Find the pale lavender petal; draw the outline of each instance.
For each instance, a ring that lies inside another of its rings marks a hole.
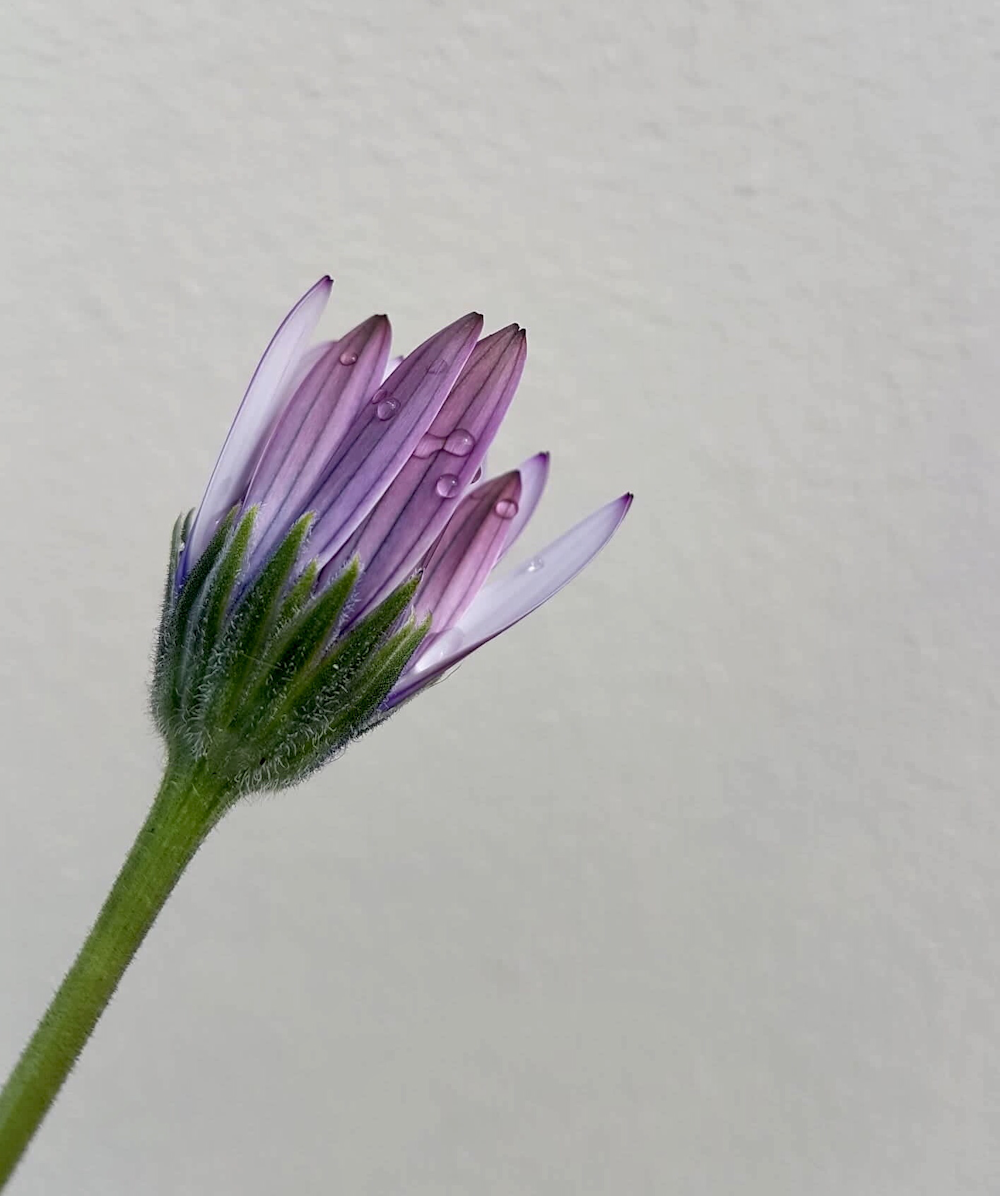
[[[525,357],[525,337],[515,324],[480,341],[427,433],[360,528],[325,566],[330,573],[338,572],[353,555],[359,556],[363,569],[356,592],[355,618],[359,618],[388,594],[413,569],[441,531],[480,466],[513,397],[523,369]]]
[[[326,348],[288,401],[277,422],[248,487],[245,505],[260,505],[250,570],[262,562],[305,509],[304,503],[313,495],[337,446],[368,397],[381,380],[392,334],[388,319],[381,315],[372,317]]]
[[[293,371],[325,307],[332,285],[330,277],[323,277],[300,299],[276,332],[255,371],[219,456],[192,526],[185,549],[181,577],[199,557],[211,538],[221,518],[242,498],[260,452],[279,414],[283,383]]]
[[[472,312],[429,339],[406,358],[358,414],[328,462],[322,482],[301,509],[316,511],[317,519],[312,533],[310,548],[322,565],[335,555],[364,520],[413,452],[446,400],[448,394],[471,353],[482,324],[482,316]]]
[[[385,382],[388,378],[403,361],[403,356],[394,356],[389,358],[386,364],[381,381]]]
[[[302,353],[297,362],[294,369],[287,374],[277,401],[277,411],[283,412],[287,403],[317,363],[336,342],[332,340],[327,340],[311,346]]]
[[[446,631],[463,613],[478,593],[500,555],[512,520],[517,511],[521,492],[521,481],[517,472],[513,471],[494,479],[462,500],[428,556],[414,604],[417,619],[432,615],[432,635]]]
[[[522,484],[522,489],[518,512],[512,520],[509,532],[500,558],[506,555],[522,533],[536,510],[546,485],[549,472],[550,456],[548,452],[541,452],[530,458],[518,467]]]
[[[632,500],[632,494],[626,494],[603,507],[544,549],[516,571],[486,585],[451,629],[430,643],[400,680],[386,705],[394,706],[459,662],[480,646],[501,633],[540,606],[577,575],[610,539],[623,520]]]

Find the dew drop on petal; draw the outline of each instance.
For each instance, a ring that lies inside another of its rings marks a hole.
[[[451,432],[444,443],[444,450],[449,454],[460,457],[465,457],[470,453],[475,444],[475,437],[469,432],[460,428]]]
[[[351,366],[357,363],[358,358],[358,354],[350,351],[345,351],[340,354],[339,358],[340,364],[347,366]]]
[[[399,409],[399,403],[395,398],[388,397],[381,400],[376,407],[376,415],[379,420],[385,421],[391,418]]]
[[[427,432],[421,439],[413,453],[416,458],[423,459],[428,458],[440,450],[444,445],[444,438]]]
[[[457,476],[450,474],[444,474],[438,480],[435,487],[436,493],[443,498],[448,498],[454,496],[459,487],[459,480]]]
[[[450,361],[445,358],[439,358],[429,366],[427,373],[431,375],[439,375],[445,373],[448,369],[450,365]]]
[[[494,512],[499,518],[506,519],[512,519],[517,513],[518,509],[518,505],[515,501],[507,499],[501,499],[494,505]]]
[[[537,557],[530,560],[525,567],[524,571],[527,573],[532,573],[536,572],[544,567],[544,559]]]

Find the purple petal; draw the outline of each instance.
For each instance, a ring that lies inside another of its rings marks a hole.
[[[401,679],[389,700],[388,706],[396,705],[453,666],[480,646],[501,633],[540,606],[577,575],[610,539],[623,520],[632,500],[632,494],[626,494],[603,507],[551,544],[519,569],[485,586],[452,628],[431,642]]]
[[[326,340],[311,346],[301,354],[293,370],[287,373],[276,402],[276,408],[279,413],[284,411],[287,403],[295,393],[316,364],[336,342],[332,340]]]
[[[478,342],[449,396],[415,450],[360,528],[325,568],[336,573],[356,553],[364,569],[358,584],[354,619],[362,616],[370,607],[383,599],[415,566],[443,528],[480,465],[512,399],[523,369],[526,354],[525,337],[515,324]]]
[[[302,506],[301,511],[312,510],[318,515],[309,546],[322,565],[335,555],[371,511],[415,449],[438,412],[471,353],[482,324],[482,317],[472,312],[429,339],[405,359],[358,414],[328,462],[323,479],[314,494]]]
[[[207,545],[222,517],[242,498],[257,459],[278,414],[283,382],[291,375],[325,307],[333,281],[325,276],[300,299],[276,332],[255,371],[226,439],[208,484],[185,547],[181,577],[188,570]]]
[[[521,477],[522,489],[518,512],[512,520],[506,541],[501,555],[501,559],[505,556],[524,530],[538,506],[547,482],[550,462],[549,452],[540,452],[517,467]]]
[[[256,528],[258,535],[249,569],[263,561],[305,509],[304,503],[315,491],[339,442],[371,393],[380,382],[389,350],[391,331],[388,319],[383,315],[371,317],[321,353],[282,411],[250,482],[245,503],[260,505]]]
[[[463,499],[428,556],[414,604],[416,618],[432,615],[432,635],[444,632],[460,617],[478,593],[500,555],[521,494],[520,474],[513,471],[491,481]]]

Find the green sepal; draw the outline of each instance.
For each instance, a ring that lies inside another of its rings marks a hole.
[[[185,579],[177,581],[191,518],[175,525],[153,683],[153,711],[173,755],[195,762],[230,799],[259,788],[277,789],[296,782],[385,716],[382,705],[429,629],[429,623],[400,625],[413,601],[420,576],[409,578],[367,615],[338,634],[355,590],[361,564],[355,558],[316,595],[317,561],[300,566],[312,517],[304,516],[289,531],[259,571],[249,578],[245,574],[255,515],[254,508],[238,519],[231,511]]]
[[[411,620],[385,645],[359,680],[358,690],[352,702],[343,712],[338,729],[339,735],[351,740],[371,728],[382,704],[386,700],[430,629],[432,620],[428,616],[420,623]]]
[[[172,606],[177,594],[177,588],[176,584],[181,552],[186,532],[191,520],[190,510],[186,515],[180,515],[175,522],[171,536],[170,559],[163,603],[164,611]]]
[[[160,626],[151,695],[154,717],[160,730],[168,739],[178,731],[184,712],[184,693],[182,677],[187,645],[189,623],[203,587],[226,543],[235,515],[235,509],[224,517],[208,545],[178,590],[177,573],[183,548],[172,539],[168,584]],[[183,542],[192,520],[190,512],[180,528],[180,538]],[[179,519],[174,529],[174,537],[178,534]]]
[[[210,671],[213,653],[224,629],[243,569],[257,512],[254,506],[240,519],[214,564],[192,608],[186,635],[186,650],[182,658],[180,684],[186,694],[181,713],[191,730],[202,725],[202,714],[215,680]]]
[[[313,517],[308,513],[296,523],[243,595],[213,648],[207,672],[219,679],[205,703],[202,719],[207,728],[226,724],[234,715],[248,685],[266,665],[265,655],[268,644],[280,626],[287,603],[285,592],[293,575]],[[315,563],[311,562],[306,571],[292,586],[293,590],[315,575]]]
[[[358,562],[355,558],[323,591],[285,621],[283,626],[269,646],[249,696],[250,705],[262,711],[280,699],[300,675],[318,662],[331,639],[353,591],[359,572]]]
[[[429,617],[417,626],[412,620],[379,649],[350,689],[347,700],[333,706],[329,716],[325,721],[312,718],[308,732],[301,726],[282,743],[280,752],[273,757],[261,759],[253,777],[253,789],[279,789],[302,780],[338,754],[348,743],[362,735],[385,716],[379,717],[379,709],[430,629]],[[318,703],[313,715],[321,711]]]
[[[177,517],[172,531],[168,571],[161,609],[161,616],[154,657],[154,668],[151,692],[151,709],[158,728],[162,734],[166,732],[171,721],[171,712],[169,700],[169,683],[166,678],[169,671],[169,658],[173,640],[172,611],[177,598],[176,581],[185,528],[190,524],[191,512]]]
[[[317,562],[313,559],[306,566],[301,575],[290,589],[278,612],[276,623],[279,628],[283,628],[298,615],[312,597],[319,572]]]
[[[255,740],[268,755],[280,739],[289,736],[295,739],[313,734],[332,719],[345,701],[349,701],[359,676],[370,666],[412,601],[420,578],[415,576],[399,586],[369,614],[352,628],[312,667],[299,670],[273,701],[262,708]]]

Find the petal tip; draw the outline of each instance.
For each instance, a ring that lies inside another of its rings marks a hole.
[[[605,509],[610,513],[616,516],[614,527],[615,532],[620,526],[632,505],[635,495],[631,492],[626,492],[618,498],[609,503]]]
[[[388,316],[384,313],[377,313],[370,316],[359,327],[364,329],[368,333],[373,334],[386,331],[390,329],[390,322]]]

